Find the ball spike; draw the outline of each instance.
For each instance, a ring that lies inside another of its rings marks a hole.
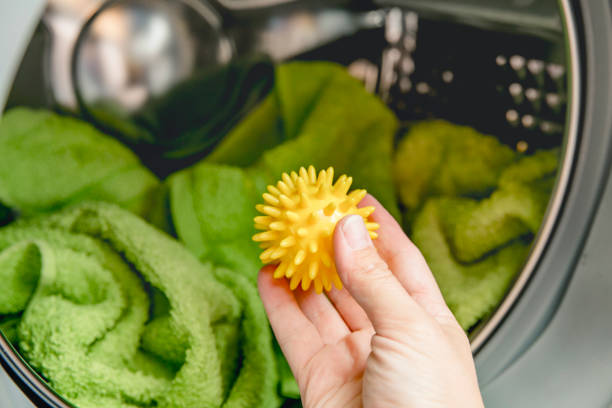
[[[289,175],[286,172],[282,174],[282,179],[285,184],[292,190],[296,189],[295,188],[293,181]]]
[[[342,290],[343,286],[342,282],[339,277],[336,271],[334,269],[334,273],[332,274],[334,286],[339,290]]]
[[[296,206],[296,202],[284,194],[283,194],[279,197],[280,201],[285,208],[292,209]]]
[[[264,200],[267,204],[274,205],[278,205],[280,202],[278,198],[273,195],[269,193],[265,193],[262,195]]]
[[[280,217],[282,213],[281,212],[278,208],[271,206],[264,206],[261,212],[268,215],[276,218]]]
[[[338,207],[341,212],[345,212],[349,210],[351,207],[355,206],[355,201],[353,200],[349,197],[347,197]]]
[[[331,289],[327,289],[330,287],[330,282],[327,274],[322,274],[321,277],[321,281],[323,286],[326,291],[328,291]]]
[[[363,189],[358,189],[360,190],[355,190],[348,194],[348,197],[356,203],[358,204],[366,195],[367,193],[367,191]]]
[[[321,170],[318,175],[317,179],[316,184],[319,188],[321,186],[325,183],[326,177],[326,172],[325,170]]]
[[[298,266],[303,262],[306,257],[306,251],[305,251],[302,249],[300,249],[295,256],[294,260],[294,264],[297,266]]]
[[[300,204],[302,208],[306,208],[310,206],[311,203],[306,192],[302,191],[300,193]],[[300,180],[301,182],[301,179]]]
[[[366,228],[370,231],[375,231],[379,229],[380,227],[378,223],[372,222],[366,222]]]
[[[271,194],[275,196],[279,196],[281,193],[276,187],[272,185],[268,185],[267,188],[267,189],[269,192]]]
[[[274,252],[270,255],[270,258],[274,260],[278,260],[279,259],[287,253],[287,250],[284,248],[280,248],[276,247]]]
[[[279,181],[277,184],[277,186],[279,190],[282,194],[289,195],[291,194],[291,190],[283,181]]]
[[[309,182],[309,178],[308,173],[305,167],[300,167],[299,172],[300,178],[306,182],[307,183]]]
[[[335,212],[336,208],[337,208],[336,203],[333,202],[326,206],[323,211],[326,216],[330,216]],[[345,210],[342,211],[346,211],[346,208]]]
[[[314,260],[309,264],[308,274],[309,278],[313,280],[315,279],[318,273],[319,268],[319,264],[318,261]]]
[[[333,167],[329,167],[327,170],[327,179],[326,183],[328,186],[332,186],[333,183],[334,171]]]
[[[314,167],[315,166],[310,165],[308,168],[308,173],[309,179],[311,184],[314,184],[316,181],[316,171]]]
[[[320,255],[322,264],[326,267],[329,268],[332,266],[332,261],[331,257],[327,251],[321,251]]]
[[[322,280],[314,280],[315,291],[317,294],[321,294],[322,292],[323,287],[321,281]]]
[[[280,247],[284,248],[288,248],[294,246],[296,243],[297,242],[295,237],[291,235],[282,240],[280,243]]]
[[[274,219],[273,217],[267,216],[257,216],[253,219],[256,224],[260,224],[267,225],[271,223]]]
[[[291,211],[286,211],[285,214],[286,217],[290,222],[295,223],[299,221],[300,217],[298,213]]]
[[[302,277],[301,285],[301,289],[304,291],[307,291],[310,287],[312,279],[307,275],[306,275]]]
[[[275,231],[283,231],[287,228],[286,224],[281,221],[276,221],[269,224],[269,229]]]
[[[375,207],[373,206],[365,206],[367,207],[363,207],[359,208],[358,213],[360,215],[365,218],[369,217],[375,210]]]
[[[301,280],[301,278],[300,274],[295,274],[291,277],[290,284],[290,288],[291,290],[295,290],[298,286]]]
[[[284,261],[279,264],[279,265],[275,270],[273,275],[275,279],[278,279],[284,277],[288,266],[288,263]]]
[[[260,259],[265,262],[266,262],[269,260],[271,260],[271,255],[276,249],[276,247],[272,247],[267,249],[260,255]]]
[[[333,190],[336,195],[341,196],[341,191],[347,179],[347,176],[345,175],[341,175],[336,182],[333,187]]]
[[[276,233],[272,231],[266,231],[264,232],[258,233],[254,235],[252,239],[256,242],[269,241],[275,240],[277,237],[277,233]]]
[[[295,265],[292,263],[290,263],[287,268],[285,275],[287,278],[291,278],[294,274],[296,270],[296,265]]]

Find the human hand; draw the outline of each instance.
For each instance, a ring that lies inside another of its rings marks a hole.
[[[335,262],[345,289],[334,289],[325,296],[318,295],[313,291],[290,290],[286,279],[273,279],[273,266],[264,267],[259,276],[259,290],[273,330],[299,385],[304,407],[461,407],[470,408],[483,407],[468,339],[448,308],[424,259],[393,218],[373,197],[367,196],[360,205],[373,205],[377,208],[371,217],[380,224],[379,237],[373,244],[360,216],[349,216],[340,221],[334,233]]]

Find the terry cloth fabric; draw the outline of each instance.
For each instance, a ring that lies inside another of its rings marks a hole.
[[[253,218],[256,214],[255,207],[268,185],[277,181],[283,172],[313,165],[320,170],[333,165],[337,174],[348,174],[354,178],[354,188],[365,188],[382,202],[392,214],[400,216],[395,197],[391,172],[392,145],[397,122],[392,112],[377,98],[371,94],[341,66],[330,63],[295,62],[277,66],[275,87],[271,95],[230,133],[210,156],[194,166],[172,175],[168,180],[172,218],[178,236],[197,256],[244,272],[247,277],[254,282],[261,263],[258,258],[260,251],[256,244],[245,238],[254,235]]]
[[[498,305],[527,257],[532,239],[537,232],[544,215],[553,186],[558,164],[558,150],[540,151],[530,156],[517,155],[491,137],[480,134],[472,129],[440,121],[429,121],[415,125],[400,143],[394,165],[396,180],[406,210],[405,221],[415,243],[423,253],[441,289],[447,303],[464,329],[469,329]]]
[[[138,159],[131,151],[112,138],[101,133],[88,123],[69,117],[60,116],[49,111],[15,108],[4,114],[0,120],[0,202],[26,216],[42,212],[49,212],[65,206],[87,200],[97,200],[115,203],[137,214],[149,218],[156,209],[159,181]]]
[[[313,165],[320,170],[333,165],[337,174],[348,174],[354,178],[354,188],[365,188],[379,199],[394,216],[400,216],[394,191],[391,168],[393,140],[397,126],[395,115],[376,97],[368,93],[361,84],[347,73],[346,69],[336,64],[319,62],[293,62],[277,66],[275,76],[275,87],[270,95],[228,134],[210,156],[192,167],[174,174],[168,178],[171,213],[177,235],[197,257],[241,271],[254,283],[261,264],[259,247],[249,239],[256,232],[252,221],[256,214],[255,205],[260,202],[267,185],[276,182],[283,172]],[[281,380],[280,394],[287,397],[297,397],[297,386],[280,351],[277,351]]]
[[[0,277],[4,283],[0,293],[0,327],[27,360],[49,383],[56,391],[80,408],[107,407],[270,407],[279,405],[276,394],[277,378],[272,341],[263,309],[253,286],[243,277],[231,271],[202,264],[180,244],[132,214],[113,205],[104,203],[85,203],[53,214],[14,223],[0,230]]]

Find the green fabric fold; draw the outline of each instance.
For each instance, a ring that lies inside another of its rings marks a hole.
[[[172,218],[178,236],[198,257],[242,271],[250,279],[254,281],[261,264],[258,258],[259,247],[247,238],[254,234],[253,221],[255,208],[268,184],[275,183],[284,171],[298,170],[300,166],[314,165],[318,170],[333,166],[337,175],[345,173],[354,177],[354,188],[365,188],[374,195],[395,215],[399,214],[395,198],[391,170],[391,159],[393,139],[397,124],[395,117],[375,96],[371,95],[339,65],[320,62],[314,63],[294,62],[277,66],[275,88],[271,94],[225,138],[211,155],[194,166],[172,175],[168,180]]]
[[[97,200],[115,203],[139,215],[150,218],[158,208],[158,190],[160,183],[152,173],[142,165],[135,154],[112,138],[101,133],[89,124],[73,118],[60,116],[49,111],[15,108],[4,114],[0,120],[0,202],[26,216],[42,212],[48,212],[86,200]]]
[[[405,222],[413,240],[425,257],[441,289],[447,303],[464,329],[468,330],[497,306],[526,260],[532,239],[540,227],[555,180],[559,152],[555,150],[537,152],[530,156],[518,155],[492,137],[483,135],[472,129],[438,120],[415,124],[399,144],[394,163],[394,174],[405,210]]]
[[[275,183],[285,171],[297,170],[301,166],[314,165],[318,170],[333,166],[337,175],[345,173],[353,177],[355,188],[365,188],[379,199],[394,216],[399,216],[394,190],[391,169],[392,150],[397,121],[392,112],[377,98],[369,93],[339,65],[320,62],[294,62],[280,65],[276,69],[275,86],[271,94],[229,133],[206,159],[189,168],[174,174],[168,178],[171,213],[176,234],[196,256],[241,272],[254,283],[261,263],[258,257],[261,249],[249,239],[254,234],[253,219],[256,215],[255,208],[268,184]],[[292,398],[299,397],[297,385],[281,352],[277,350],[281,395]]]
[[[32,366],[45,377],[53,388],[79,408],[102,407],[267,407],[280,405],[276,395],[277,377],[271,337],[263,309],[254,287],[243,277],[231,271],[202,264],[180,244],[127,211],[106,203],[86,203],[50,215],[19,221],[0,230],[0,275],[11,288],[0,293],[0,327]]]
[[[472,128],[453,124],[443,120],[429,120],[413,124],[398,145],[393,164],[394,177],[401,202],[411,214],[421,206],[429,196],[462,196],[483,197],[490,193],[497,185],[501,172],[516,159],[517,154],[509,148],[501,144],[495,137],[481,134]]]

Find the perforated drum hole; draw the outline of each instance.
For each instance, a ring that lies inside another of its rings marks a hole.
[[[544,133],[548,135],[550,135],[558,133],[562,131],[562,127],[559,125],[555,123],[548,121],[543,121],[540,125],[540,130]]]
[[[558,108],[561,102],[561,99],[559,95],[555,93],[548,93],[545,98],[547,103],[549,107],[554,108],[552,109]]]
[[[513,109],[506,111],[506,118],[508,122],[512,125],[517,125],[519,122],[519,115],[517,111]]]
[[[413,36],[405,36],[403,40],[403,44],[406,51],[411,52],[415,50],[416,48],[416,38]]]
[[[525,67],[525,58],[519,55],[513,55],[510,59],[509,61],[510,65],[515,71],[519,71]]]
[[[521,153],[523,153],[527,151],[529,146],[527,142],[523,140],[520,141],[516,143],[516,150]]]
[[[496,58],[496,64],[501,67],[507,64],[507,59],[506,57],[502,55],[498,55]]]
[[[540,98],[541,94],[542,93],[538,90],[533,88],[530,88],[525,91],[525,95],[528,100],[532,102],[536,101]]]
[[[530,129],[534,127],[536,123],[536,120],[534,116],[527,114],[528,115],[524,115],[521,119],[521,122],[524,127]]]
[[[446,83],[450,83],[452,82],[454,78],[454,74],[453,72],[449,70],[445,70],[442,74],[442,80]]]
[[[412,88],[412,82],[408,77],[404,77],[399,81],[400,90],[405,93],[409,92]]]
[[[520,96],[522,93],[523,89],[521,84],[517,83],[513,83],[509,85],[508,90],[511,96],[516,97]]]
[[[401,66],[401,70],[406,74],[410,74],[414,72],[415,66],[413,59],[408,56],[406,56],[402,59]]]
[[[420,94],[425,94],[429,93],[431,89],[429,85],[427,83],[423,82],[419,82],[416,86],[416,91]]]
[[[555,79],[559,79],[564,75],[565,71],[565,67],[559,64],[549,64],[546,69],[551,78],[557,80]]]
[[[544,69],[545,65],[543,61],[534,59],[532,59],[527,62],[527,68],[531,74],[536,75],[538,75],[542,73]]]

